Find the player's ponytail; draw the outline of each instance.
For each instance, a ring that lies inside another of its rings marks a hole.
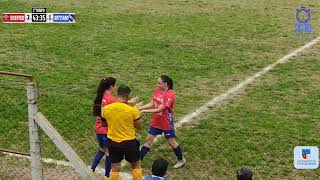
[[[96,96],[94,100],[93,109],[93,115],[96,116],[101,116],[101,104],[104,93],[107,90],[112,86],[114,86],[116,82],[116,79],[112,77],[108,77],[101,80],[99,85],[97,89]]]
[[[164,75],[160,76],[160,77],[162,81],[167,83],[168,88],[173,90],[173,81],[170,77],[166,75]]]

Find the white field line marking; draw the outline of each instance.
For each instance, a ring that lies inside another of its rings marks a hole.
[[[64,166],[71,167],[71,163],[66,161],[57,160],[46,158],[42,158],[42,160],[44,163],[51,164],[61,165]],[[7,152],[2,152],[3,154],[15,157],[18,157],[28,159],[30,160],[31,159],[30,156],[21,155]]]
[[[61,166],[70,167],[72,167],[71,163],[66,161],[50,159],[51,158],[42,158],[41,161],[47,164],[53,164]],[[31,159],[30,156],[22,155],[6,152],[2,152],[3,154],[14,157],[24,158],[29,160]],[[122,172],[120,173],[121,179],[127,180],[131,180],[132,178],[131,174],[124,172]],[[103,168],[97,167],[95,172],[100,175],[103,176],[105,171]],[[88,166],[89,169],[92,167]]]
[[[226,100],[232,97],[245,89],[248,85],[253,83],[256,79],[265,74],[276,67],[279,64],[287,63],[289,59],[297,55],[297,54],[314,45],[320,41],[320,36],[305,44],[304,46],[303,46],[295,50],[290,53],[279,59],[274,63],[267,66],[260,71],[251,76],[250,76],[243,81],[237,85],[231,88],[224,93],[220,95],[215,97],[205,104],[197,109],[195,111],[184,116],[181,120],[176,123],[175,128],[179,128],[183,125],[191,122],[202,114],[208,111],[208,108],[216,105],[221,103]],[[72,166],[69,162],[50,159],[44,158],[41,159],[46,163],[53,163],[59,165],[68,166]],[[18,155],[10,153],[3,153],[8,155],[18,157],[22,157],[30,159],[30,157],[21,155]],[[131,175],[127,173],[123,173],[120,175],[126,179],[131,179]],[[99,167],[99,172],[104,172],[104,170],[100,168]],[[159,135],[155,140],[156,143],[157,138],[158,140]]]
[[[177,122],[175,127],[178,128],[182,126],[184,124],[192,122],[192,121],[200,115],[206,112],[210,106],[211,107],[217,105],[230,98],[242,91],[250,84],[252,84],[258,78],[263,75],[264,75],[277,66],[277,65],[286,63],[290,60],[289,59],[297,55],[297,54],[314,45],[320,41],[320,36],[305,44],[304,46],[303,46],[295,50],[290,53],[279,59],[274,63],[267,66],[260,71],[249,77],[237,85],[231,88],[224,93],[220,95],[215,97],[205,104],[197,109],[193,112],[186,115],[179,121]]]
[[[251,76],[248,77],[237,85],[231,88],[224,93],[218,96],[212,98],[211,100],[200,107],[193,112],[188,114],[183,117],[175,124],[175,128],[179,128],[185,124],[191,122],[202,114],[203,114],[208,111],[208,108],[216,105],[220,104],[226,100],[231,98],[235,95],[239,94],[242,91],[250,84],[255,83],[256,79],[263,75],[264,75],[277,66],[277,65],[286,63],[290,60],[289,59],[295,56],[303,51],[308,48],[309,48],[314,45],[320,41],[320,36],[311,41],[279,59],[274,63],[267,66],[260,71]],[[160,136],[159,136],[155,138],[154,143],[158,140]]]

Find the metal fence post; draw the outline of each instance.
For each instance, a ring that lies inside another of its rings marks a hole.
[[[38,124],[34,121],[34,117],[37,112],[38,112],[37,101],[38,96],[37,94],[37,90],[36,83],[34,82],[29,82],[27,88],[28,107],[29,127],[30,146],[31,164],[31,168],[32,180],[43,180],[42,169],[41,154],[40,149],[40,145],[39,128]]]

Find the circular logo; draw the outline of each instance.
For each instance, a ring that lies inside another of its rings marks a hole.
[[[7,14],[3,15],[3,21],[6,22],[9,20],[9,15],[5,15]]]
[[[305,7],[301,7],[301,8],[296,10],[296,17],[297,21],[299,21],[301,23],[308,23],[310,21],[311,17],[310,13],[310,9]]]

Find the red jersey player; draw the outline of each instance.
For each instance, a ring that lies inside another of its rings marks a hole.
[[[186,162],[185,158],[183,156],[182,151],[180,145],[176,142],[175,137],[176,137],[175,133],[174,124],[174,109],[173,111],[176,96],[173,87],[173,82],[171,78],[163,74],[158,80],[157,86],[154,92],[151,102],[145,105],[140,107],[141,112],[147,112],[152,113],[152,118],[150,122],[150,126],[148,131],[148,135],[145,143],[141,149],[141,158],[142,160],[150,150],[150,148],[156,136],[164,133],[164,135],[167,139],[169,144],[172,148],[178,160],[174,167],[175,168],[179,168],[183,166]]]
[[[106,155],[105,164],[105,175],[104,179],[109,179],[110,174],[111,164],[107,147],[108,147],[107,136],[107,125],[106,120],[101,117],[101,107],[103,107],[114,102],[116,102],[116,98],[111,95],[115,88],[116,79],[112,77],[108,77],[101,80],[97,90],[96,96],[93,107],[93,115],[96,116],[96,125],[95,123],[97,138],[100,148],[98,152],[97,152],[93,161],[91,169],[94,172],[101,159],[102,159],[104,155]]]

